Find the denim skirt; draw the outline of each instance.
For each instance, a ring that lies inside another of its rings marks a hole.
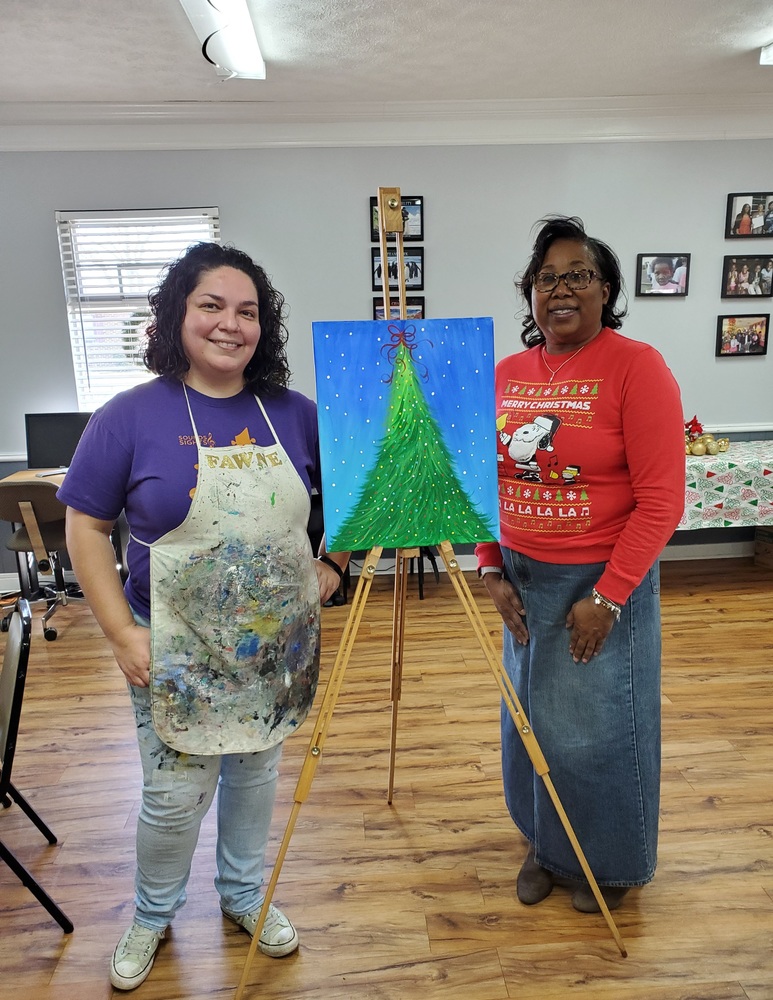
[[[504,665],[549,766],[549,775],[596,880],[604,885],[631,886],[651,881],[656,865],[660,779],[660,677],[661,639],[658,565],[651,569],[626,603],[600,654],[586,664],[573,662],[565,619],[573,603],[588,596],[604,570],[604,564],[565,565],[540,562],[503,547],[506,574],[521,594],[530,641],[523,647],[504,628]],[[515,824],[534,846],[537,863],[557,874],[582,880],[584,875],[541,777],[536,774],[507,708],[503,704],[501,726],[503,779],[506,803]]]

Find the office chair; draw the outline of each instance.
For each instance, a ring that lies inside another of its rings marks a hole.
[[[11,614],[0,676],[0,803],[4,809],[9,808],[14,801],[51,844],[57,843],[57,839],[41,818],[11,782],[12,767],[14,759],[31,642],[31,615],[29,603],[20,598]],[[5,845],[0,840],[0,857],[59,924],[65,933],[73,932],[73,924],[53,900]]]
[[[418,585],[419,597],[420,601],[424,599],[424,559],[428,560],[432,568],[436,584],[439,583],[439,573],[436,556],[436,551],[434,547],[426,546],[422,546],[419,551],[419,555],[416,560],[417,564]],[[409,559],[409,574],[413,576],[414,570],[414,558]]]
[[[44,479],[26,479],[21,482],[0,482],[0,520],[12,522],[17,528],[5,546],[17,554],[22,595],[28,599],[35,599],[30,590],[28,555],[33,554],[38,568],[45,573],[51,572],[54,580],[53,587],[43,588],[48,607],[42,619],[43,633],[46,640],[53,641],[57,636],[57,629],[47,623],[60,605],[65,606],[69,598],[59,554],[66,551],[65,532],[65,508],[56,497],[56,485]],[[3,619],[3,631],[6,626],[8,619]]]

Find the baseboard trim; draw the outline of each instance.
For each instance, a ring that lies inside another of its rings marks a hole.
[[[721,559],[752,557],[754,553],[754,541],[724,543],[669,545],[661,555],[661,561]],[[0,576],[0,594],[12,594],[18,592],[19,587],[17,574],[3,572]],[[477,568],[477,560],[474,554],[463,554],[457,556],[460,567],[464,572],[473,571]],[[394,560],[382,558],[377,569],[378,575],[394,575]],[[351,576],[359,576],[362,563],[358,560],[351,560]],[[437,561],[439,572],[446,572],[442,559],[438,557]],[[74,577],[71,573],[65,572],[66,582],[75,582]],[[49,578],[40,576],[41,581],[48,584]],[[425,562],[425,573],[428,566]]]
[[[13,573],[0,573],[0,595],[11,595],[19,593],[19,578],[17,574]],[[53,586],[55,581],[53,577],[42,574],[38,574],[39,583],[44,586]],[[64,570],[64,576],[66,584],[73,584],[77,583],[74,573],[70,570]]]
[[[661,555],[661,561],[667,561],[744,558],[754,556],[754,540],[739,542],[724,542],[669,545]],[[464,572],[477,570],[477,559],[474,554],[462,554],[457,556],[460,567]],[[394,571],[394,558],[381,558],[377,570],[377,575],[392,575]],[[359,576],[362,561],[353,559],[351,565],[352,576]],[[437,560],[439,572],[447,572],[442,559],[438,555]],[[427,571],[427,565],[425,561],[425,574]]]

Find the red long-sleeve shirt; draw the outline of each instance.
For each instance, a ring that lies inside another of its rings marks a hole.
[[[562,355],[544,355],[540,346],[503,358],[496,370],[500,522],[502,544],[542,562],[574,564],[600,562],[607,564],[596,586],[600,593],[617,603],[623,604],[659,555],[682,517],[685,499],[684,423],[679,387],[657,350],[606,328],[571,360]],[[503,558],[495,542],[476,546],[479,565],[501,565]]]

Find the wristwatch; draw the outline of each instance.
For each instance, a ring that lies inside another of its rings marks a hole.
[[[500,579],[504,576],[503,568],[498,566],[483,566],[478,569],[478,575],[482,578],[488,574],[496,573]]]

